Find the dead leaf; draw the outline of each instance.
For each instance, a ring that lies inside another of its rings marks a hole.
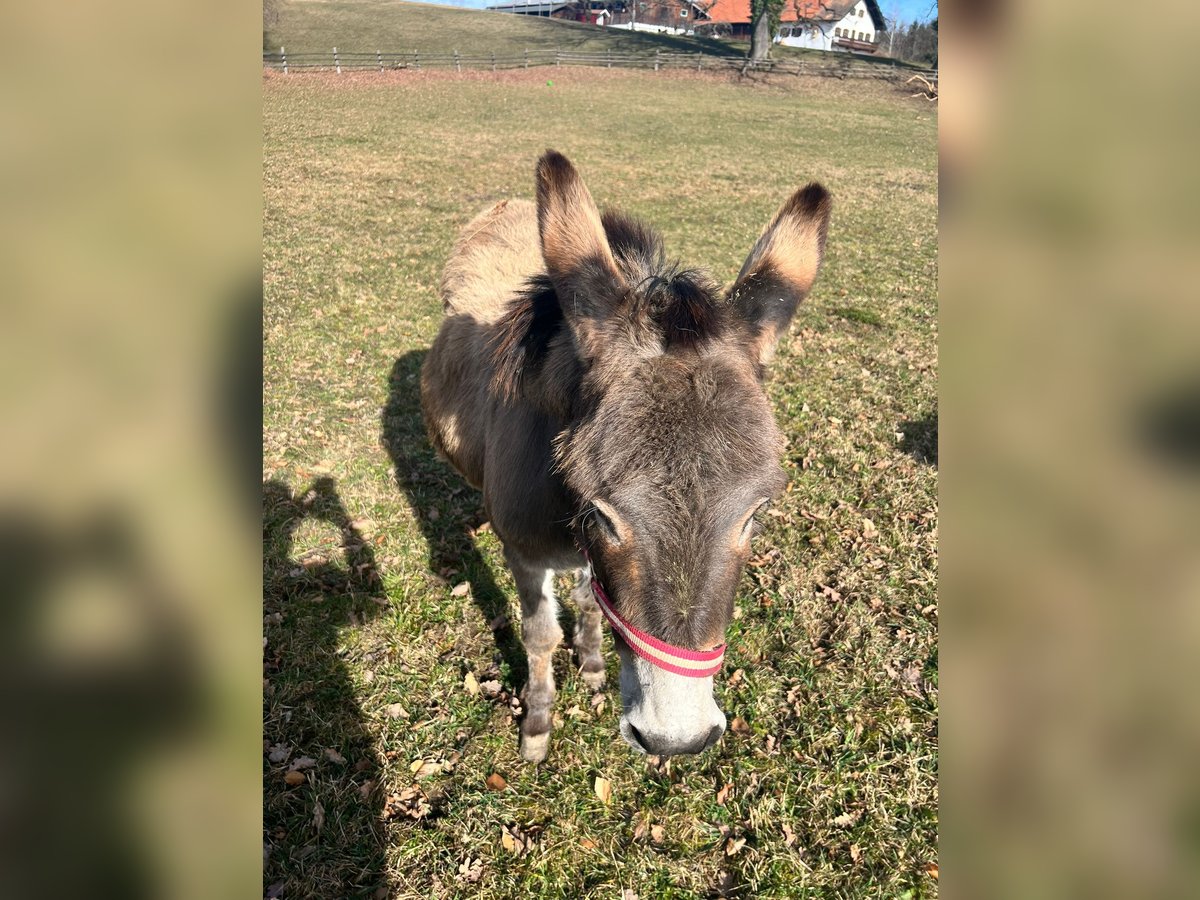
[[[320,831],[324,825],[325,819],[325,812],[323,806],[318,799],[314,804],[314,812],[312,822],[313,826],[316,831]]]
[[[294,771],[299,771],[315,767],[316,765],[316,760],[310,757],[301,757],[292,761],[288,769]]]
[[[496,792],[503,791],[507,788],[507,781],[498,773],[491,773],[486,780],[486,785],[488,789]]]
[[[510,853],[517,853],[517,842],[507,829],[502,829],[501,841],[503,849]]]
[[[661,844],[664,839],[664,829],[662,825],[656,825],[651,826],[650,833],[652,842],[656,844]]]
[[[730,729],[733,733],[743,737],[748,736],[752,733],[750,727],[744,718],[739,716],[734,718],[730,724]]]
[[[597,797],[606,805],[611,803],[612,791],[612,784],[610,780],[601,776],[596,776],[594,783],[594,791]]]
[[[855,824],[858,820],[860,816],[860,812],[856,811],[841,814],[833,819],[833,824],[839,827],[849,827]]]
[[[591,850],[594,849],[598,846],[595,841],[589,838],[584,838],[580,840],[580,845],[582,848]]]
[[[781,827],[783,832],[786,846],[792,847],[796,840],[796,836],[792,828],[784,822]]]
[[[639,900],[639,896],[634,890],[626,888],[622,890],[620,900]]]
[[[878,536],[878,531],[872,520],[868,518],[864,518],[862,521],[863,529],[863,537],[867,540],[871,540]]]
[[[716,802],[720,805],[724,805],[732,789],[732,784],[726,784],[719,789],[716,795]]]
[[[471,696],[479,696],[481,692],[479,684],[475,676],[472,672],[468,672],[464,679],[464,687]]]
[[[939,874],[939,867],[937,863],[931,863],[926,866],[925,872],[935,880],[938,880]]]
[[[323,751],[325,756],[329,761],[339,765],[344,765],[347,763],[347,759],[335,749],[331,748],[327,748]]]
[[[496,680],[488,680],[479,683],[479,687],[484,696],[491,698],[497,697],[501,693],[502,687],[501,683]]]
[[[478,882],[482,874],[482,859],[468,856],[458,867],[456,879],[461,882],[473,883]]]
[[[410,764],[410,772],[417,778],[427,777],[441,772],[443,767],[442,763],[430,760],[419,759]]]
[[[293,770],[286,773],[284,777],[285,782],[290,786],[297,786],[304,783],[307,779],[303,772]]]
[[[268,758],[270,762],[278,764],[286,761],[290,755],[291,750],[288,746],[281,744],[276,744],[269,748]]]
[[[457,597],[462,597],[467,595],[470,591],[470,583],[464,581],[453,587],[451,591],[451,595]]]
[[[427,513],[427,517],[429,521],[434,522],[440,520],[440,513],[438,509],[432,506]]]
[[[388,716],[395,719],[404,719],[406,720],[410,718],[409,712],[399,703],[388,704],[386,709]]]
[[[743,849],[746,843],[746,837],[735,839],[730,838],[726,845],[725,852],[727,856],[732,856],[734,855]]]
[[[861,848],[856,844],[850,846],[850,853],[852,862],[857,862],[861,855]]]
[[[393,818],[404,815],[416,820],[422,819],[432,811],[432,807],[422,789],[417,784],[389,796],[385,801],[384,812],[385,818]]]

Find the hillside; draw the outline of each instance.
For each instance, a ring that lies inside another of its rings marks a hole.
[[[264,51],[275,52],[284,46],[289,54],[330,53],[335,46],[344,53],[381,51],[388,53],[417,51],[424,56],[447,55],[457,51],[466,56],[520,56],[526,49],[651,54],[656,50],[744,58],[749,51],[749,42],[635,32],[545,18],[512,15],[396,0],[279,0],[279,22],[264,35]],[[804,60],[828,66],[893,66],[916,70],[920,67],[883,58],[856,56],[776,45],[772,49],[772,59],[789,62]]]
[[[515,56],[527,49],[567,49],[579,51],[652,52],[656,49],[693,52],[698,50],[721,55],[744,55],[744,50],[716,40],[631,32],[577,23],[391,0],[281,0],[279,22],[264,37],[264,49],[275,52],[283,45],[289,53],[328,52],[335,46],[344,51],[416,51],[427,55],[449,53],[457,50],[465,54],[492,53]]]

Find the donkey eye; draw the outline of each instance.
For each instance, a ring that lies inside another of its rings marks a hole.
[[[604,512],[594,505],[590,513],[588,520],[589,524],[597,530],[602,538],[613,544],[619,544],[620,542],[616,529],[611,520]]]
[[[747,542],[759,531],[761,527],[758,521],[758,516],[765,512],[770,505],[770,500],[763,500],[747,517],[743,526],[741,536],[742,542]]]

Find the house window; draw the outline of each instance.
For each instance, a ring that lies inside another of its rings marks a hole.
[[[688,18],[688,10],[685,8],[680,8],[680,18]]]
[[[864,11],[861,7],[857,12],[857,13],[859,17],[863,17],[864,15]]]

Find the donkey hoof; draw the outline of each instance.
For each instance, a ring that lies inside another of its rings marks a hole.
[[[523,760],[533,763],[539,763],[545,760],[548,752],[549,732],[535,735],[522,735],[520,743],[520,755]]]
[[[581,670],[581,675],[587,686],[594,691],[598,691],[602,689],[605,683],[606,675],[605,670],[601,669],[596,671]]]

